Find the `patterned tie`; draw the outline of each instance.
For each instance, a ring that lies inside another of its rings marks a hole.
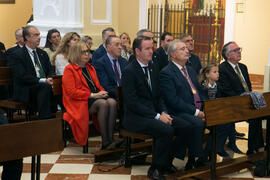
[[[151,83],[151,81],[149,71],[149,67],[148,66],[144,66],[146,67],[142,67],[144,68],[144,72],[146,77],[147,82],[151,90],[152,90]]]
[[[238,64],[237,66],[236,64],[235,69],[240,80],[242,85],[247,93],[249,91],[249,89],[243,77],[242,77]]]
[[[186,69],[183,67],[181,70],[183,71],[184,75],[188,82],[192,91],[194,98],[194,103],[196,107],[196,108],[200,110],[201,108],[201,104],[199,95],[197,90],[196,89],[196,88],[193,84],[190,78],[187,73]]]
[[[114,71],[116,76],[118,87],[121,83],[121,80],[119,71],[118,70],[117,63],[117,59],[115,59],[113,60],[114,64]]]
[[[38,78],[46,78],[46,76],[43,70],[43,69],[40,64],[38,60],[37,54],[35,50],[32,51],[34,56],[35,68],[38,72],[40,77]]]

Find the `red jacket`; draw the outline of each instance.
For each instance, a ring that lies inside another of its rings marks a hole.
[[[91,91],[82,73],[82,69],[78,65],[74,64],[69,64],[65,69],[62,79],[63,99],[63,103],[66,110],[62,118],[69,123],[72,129],[74,137],[77,143],[81,145],[85,145],[88,139],[89,117],[88,100],[90,96]],[[94,83],[99,91],[104,90],[104,88],[100,84],[95,70],[93,66],[87,63],[86,67]]]

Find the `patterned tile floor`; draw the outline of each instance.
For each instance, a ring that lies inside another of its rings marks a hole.
[[[73,143],[69,143],[67,147],[61,152],[56,152],[48,154],[41,155],[41,180],[141,180],[148,179],[146,175],[148,170],[149,166],[134,166],[131,168],[127,168],[121,167],[110,172],[102,172],[98,169],[108,169],[117,165],[119,162],[105,162],[101,164],[95,164],[92,152],[99,150],[100,146],[100,137],[89,138],[89,154],[82,154],[82,147],[79,146]],[[258,178],[253,176],[253,172],[247,169],[242,170],[242,171],[224,176],[218,179],[227,180],[227,179],[236,180],[251,180],[255,179],[262,180],[269,180],[270,177],[264,178]],[[23,172],[21,180],[30,180],[31,164],[31,158],[27,156],[24,160]],[[247,146],[247,142],[244,140],[238,140],[237,143],[239,148],[244,152],[246,152]],[[247,135],[247,123],[237,123],[237,129],[241,132],[245,132]],[[175,159],[174,164],[178,169],[183,169],[185,162],[186,161],[176,160]],[[231,157],[239,157],[239,155],[229,152]],[[166,179],[177,179],[173,176],[171,176]],[[218,158],[218,161],[222,161],[222,158]],[[1,166],[0,173],[2,170]]]

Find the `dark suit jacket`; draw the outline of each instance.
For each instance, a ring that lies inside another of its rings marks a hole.
[[[187,65],[193,68],[194,70],[197,74],[197,76],[200,72],[200,70],[202,67],[200,59],[197,55],[191,53],[191,55],[189,59],[186,64]]]
[[[22,102],[28,102],[29,100],[29,93],[30,87],[31,87],[39,83],[39,78],[37,77],[35,69],[30,56],[26,47],[24,46],[23,48],[19,49],[12,55],[12,59],[14,63],[12,66],[13,75],[14,95],[14,99],[19,101]],[[36,49],[36,50],[42,67],[47,78],[54,74],[47,53],[39,48]]]
[[[164,95],[165,104],[166,104],[170,114],[176,115],[181,112],[186,113],[193,115],[195,114],[196,108],[194,102],[194,97],[191,90],[190,86],[187,80],[178,68],[174,63],[170,61],[168,65],[160,72],[160,81],[161,91],[162,95]],[[202,88],[200,84],[199,84],[197,80],[197,76],[195,72],[191,67],[187,66],[186,67],[186,68],[194,86],[195,86],[199,93],[201,100],[205,99],[205,97],[202,93]]]
[[[20,49],[20,47],[21,46],[17,45],[13,47],[12,47],[7,50],[6,54],[9,55],[13,53],[18,49]]]
[[[167,67],[168,61],[169,63],[168,59],[168,56],[165,51],[162,47],[160,47],[154,52],[153,57],[153,61],[157,63],[159,67],[159,70],[162,70],[166,65]]]
[[[104,89],[108,92],[110,97],[116,98],[116,93],[117,79],[114,71],[112,67],[112,64],[107,54],[106,52],[106,54],[96,61],[93,64],[96,70],[98,77],[100,83]],[[118,56],[118,60],[120,67],[122,73],[124,71],[122,70],[126,67],[127,63],[126,59],[125,59],[120,56],[119,58]]]
[[[149,119],[153,120],[157,113],[161,113],[167,110],[160,95],[159,75],[159,71],[156,66],[153,66],[153,64],[149,63],[150,69],[151,78],[152,92],[149,87],[144,73],[142,69],[136,59],[130,63],[128,65],[124,70],[122,76],[122,85],[124,105],[124,118],[123,125],[127,130],[136,131],[140,131],[140,129],[144,129]]]
[[[103,44],[101,44],[98,49],[95,50],[92,56],[92,63],[93,63],[97,60],[101,58],[101,57],[107,53],[106,49],[104,48]]]
[[[221,93],[223,97],[236,96],[238,96],[245,91],[238,76],[230,64],[226,61],[225,61],[219,65],[219,81],[221,89]],[[246,65],[242,64],[243,63],[238,63],[240,69],[243,75],[248,87],[250,91],[252,91],[251,84],[248,73],[248,69],[247,69]]]

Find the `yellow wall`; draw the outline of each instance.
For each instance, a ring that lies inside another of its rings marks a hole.
[[[270,13],[270,0],[246,0],[244,8],[244,13],[237,13],[235,21],[235,40],[239,45],[239,46],[243,47],[242,56],[242,62],[248,65],[249,73],[256,74],[264,74],[264,66],[268,64],[268,54],[270,46],[270,35],[269,37],[270,27],[269,21]]]
[[[139,29],[139,0],[119,0],[119,11],[120,9],[119,16],[119,26],[118,31],[119,35],[124,32],[126,32],[130,35],[132,42],[136,35],[136,34]],[[133,7],[131,8],[126,8],[128,7]]]
[[[137,30],[138,32],[139,16],[139,0],[128,0],[130,1],[124,0],[112,0],[112,24],[108,25],[101,25],[91,24],[91,1],[89,0],[84,0],[83,13],[83,23],[84,27],[82,33],[84,35],[90,35],[93,39],[94,44],[92,49],[96,49],[102,42],[101,34],[102,30],[106,28],[107,27],[113,27],[115,30],[117,35],[119,35],[123,32],[128,32],[131,37],[132,40],[136,35]],[[100,6],[98,3],[99,7],[97,12],[95,8],[94,9],[94,17],[99,18],[105,18],[104,14],[106,14],[106,8],[100,8]],[[100,0],[94,0],[94,5],[95,7],[95,3]],[[102,0],[102,4],[107,1]]]
[[[26,23],[30,17],[32,13],[32,0],[16,0],[14,4],[0,4],[0,41],[1,41],[5,44],[6,48],[8,48],[12,47],[15,43],[16,42],[14,33],[16,29],[26,25]]]

